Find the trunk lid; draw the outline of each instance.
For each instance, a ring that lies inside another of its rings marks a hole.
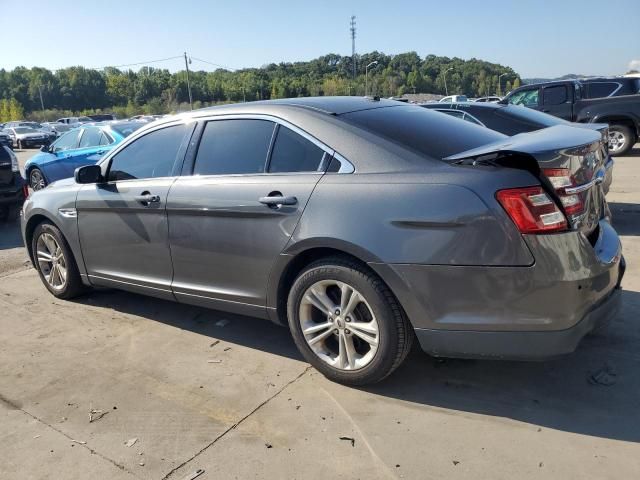
[[[607,160],[607,131],[600,126],[579,127],[560,125],[532,132],[520,134],[445,158],[444,160],[452,163],[471,165],[492,165],[526,169],[532,172],[541,182],[563,210],[567,218],[570,228],[589,235],[597,228],[599,220],[609,214],[602,186],[605,179],[605,164]]]

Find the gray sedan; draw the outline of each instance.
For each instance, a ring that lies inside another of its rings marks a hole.
[[[134,133],[98,164],[76,169],[75,178],[58,181],[32,195],[24,205],[22,231],[29,254],[46,288],[58,298],[69,299],[94,286],[113,287],[175,301],[259,317],[287,326],[304,357],[330,379],[354,385],[380,381],[401,364],[416,338],[424,351],[437,356],[536,359],[572,352],[585,334],[616,313],[624,267],[620,241],[612,225],[602,186],[606,149],[600,133],[563,125],[511,137],[426,109],[395,101],[347,97],[324,97],[249,103],[205,109],[155,122]]]

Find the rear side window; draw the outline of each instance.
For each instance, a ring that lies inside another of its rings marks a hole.
[[[544,89],[544,98],[543,105],[559,105],[567,102],[568,98],[567,87],[563,85],[559,85],[557,86],[548,87]]]
[[[595,82],[587,84],[588,96],[590,98],[600,98],[607,97],[614,93],[621,85],[619,83],[611,82]]]
[[[314,172],[320,169],[325,152],[315,144],[284,126],[280,126],[273,149],[269,166],[269,172],[275,173],[286,172]]]
[[[195,161],[193,175],[199,175],[252,174],[264,172],[268,153],[275,125],[272,121],[260,120],[242,119],[240,120],[217,120],[208,122],[202,135]]]
[[[101,146],[103,146],[111,144],[113,141],[108,135],[103,132],[101,132],[99,144]]]
[[[186,131],[187,126],[183,124],[168,127],[151,132],[135,140],[113,157],[109,172],[109,181],[115,181],[164,177],[172,175],[173,170],[182,141]]]
[[[416,152],[433,158],[439,159],[493,142],[504,139],[504,135],[489,129],[467,122],[461,122],[457,119],[422,107],[407,105],[363,110],[344,114],[339,117],[347,122],[359,127]]]
[[[96,128],[88,128],[83,130],[79,145],[79,148],[85,148],[94,147],[99,145],[102,132]]]

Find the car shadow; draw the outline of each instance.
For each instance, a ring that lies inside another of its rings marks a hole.
[[[0,250],[11,249],[23,246],[23,242],[21,233],[20,228],[20,224],[18,220],[12,222],[6,222],[0,221]]]
[[[624,291],[622,310],[610,324],[586,337],[575,353],[545,362],[527,362],[439,359],[426,355],[416,346],[402,366],[382,383],[359,389],[370,394],[392,398],[420,405],[511,419],[544,428],[625,441],[640,442],[640,353],[640,322],[633,321],[640,315],[640,293]],[[228,314],[118,291],[97,291],[76,301],[147,318],[201,335],[293,359],[302,360],[286,328],[279,327],[265,320]]]

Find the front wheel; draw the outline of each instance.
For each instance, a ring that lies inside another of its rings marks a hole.
[[[32,190],[37,191],[42,189],[46,187],[47,183],[42,172],[37,168],[33,168],[29,174],[29,183]]]
[[[636,140],[632,129],[624,125],[611,125],[609,128],[609,151],[612,156],[621,156],[626,154],[633,146]]]
[[[411,347],[413,331],[402,309],[392,293],[379,277],[358,263],[343,258],[333,258],[316,262],[308,266],[295,280],[288,297],[288,321],[295,343],[307,361],[331,380],[350,385],[362,385],[378,382],[393,372],[403,361]]]

